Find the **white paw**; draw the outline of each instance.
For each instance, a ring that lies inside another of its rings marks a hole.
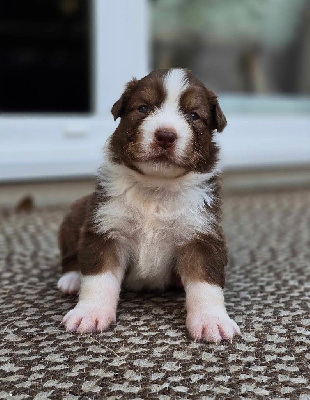
[[[186,323],[187,328],[191,336],[196,340],[204,340],[210,342],[219,343],[223,340],[227,340],[231,341],[235,335],[242,335],[239,328],[235,321],[230,318],[226,312],[227,311],[220,310],[216,312],[212,309],[212,313],[200,312],[192,312],[188,313]]]
[[[80,273],[78,272],[69,272],[65,274],[59,279],[57,286],[63,293],[70,294],[77,294],[80,288],[80,280],[81,282]]]
[[[83,333],[90,332],[101,332],[107,330],[112,323],[116,321],[116,313],[114,309],[109,309],[100,303],[100,305],[92,303],[83,303],[79,302],[74,309],[73,309],[66,314],[62,321],[63,325],[64,323],[67,331]]]

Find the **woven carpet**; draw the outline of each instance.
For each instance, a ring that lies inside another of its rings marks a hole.
[[[56,286],[60,273],[56,234],[65,208],[43,208],[27,213],[2,210],[0,244],[1,288],[0,399],[181,399],[310,399],[309,373],[310,347],[309,283],[310,279],[310,190],[229,194],[224,200],[224,225],[230,249],[230,260],[227,272],[226,301],[229,313],[241,327],[243,335],[232,343],[212,344],[195,342],[190,339],[185,328],[184,294],[176,292],[157,294],[122,293],[116,325],[108,333],[80,335],[65,332],[60,322],[65,313],[74,306],[77,298],[61,295]]]

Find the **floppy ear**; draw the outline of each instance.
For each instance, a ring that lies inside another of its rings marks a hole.
[[[217,96],[214,93],[214,96],[211,101],[212,117],[212,128],[213,130],[217,129],[217,132],[222,132],[226,126],[227,125],[227,121],[225,116],[221,108],[220,108]]]
[[[138,81],[135,77],[129,82],[127,83],[124,91],[122,95],[118,101],[114,103],[113,108],[112,106],[111,112],[115,120],[123,115],[127,103],[133,91],[137,85]]]

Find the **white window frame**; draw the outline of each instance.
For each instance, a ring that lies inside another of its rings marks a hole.
[[[51,114],[47,115],[39,114],[2,114],[0,120],[0,180],[5,181],[92,176],[102,161],[102,148],[107,138],[114,130],[117,124],[113,120],[110,109],[121,93],[125,83],[134,76],[138,78],[144,76],[149,70],[149,31],[148,0],[92,0],[92,51],[93,69],[92,74],[93,112],[89,114]],[[242,168],[310,164],[310,114],[294,112],[289,109],[270,113],[237,111],[230,107],[233,103],[223,95],[223,107],[229,123],[223,134],[217,135],[222,148],[222,160],[221,164],[223,168]]]
[[[102,159],[102,148],[107,138],[116,126],[110,111],[113,104],[119,97],[125,85],[133,76],[140,78],[147,74],[149,70],[148,59],[148,0],[143,0],[92,0],[91,6],[92,30],[91,48],[92,58],[92,112],[88,114],[1,114],[0,119],[0,177],[2,181],[82,176],[89,176],[94,174]]]

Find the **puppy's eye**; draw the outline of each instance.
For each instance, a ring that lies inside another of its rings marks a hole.
[[[147,113],[149,110],[148,106],[146,105],[141,105],[138,109],[138,111],[144,114],[148,114]]]
[[[189,115],[190,120],[193,121],[198,120],[200,118],[198,114],[195,112],[191,112]]]

